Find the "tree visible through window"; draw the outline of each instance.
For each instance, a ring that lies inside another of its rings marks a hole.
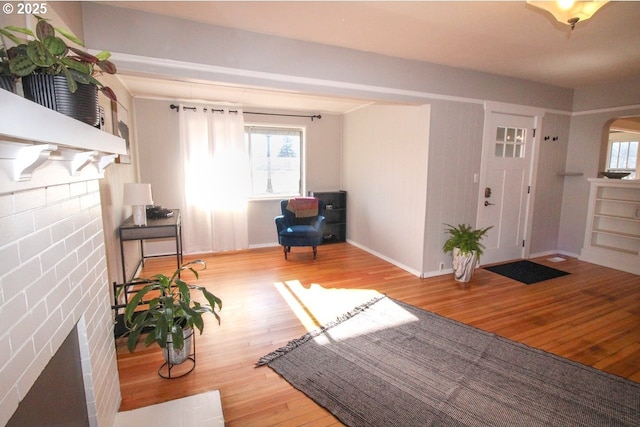
[[[280,197],[301,195],[302,159],[303,133],[302,129],[296,128],[286,128],[255,126],[245,126],[245,139],[251,159],[251,169],[252,197],[256,198],[267,197]]]

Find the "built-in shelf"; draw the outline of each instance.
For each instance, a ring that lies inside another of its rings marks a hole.
[[[622,254],[634,256],[637,254],[634,251],[630,250],[621,249],[617,247],[613,246],[602,245],[594,244],[593,247],[601,250],[618,252]],[[611,267],[614,268],[616,267]]]
[[[97,176],[101,176],[105,168],[114,161],[119,154],[128,154],[125,140],[50,109],[5,90],[0,90],[0,103],[2,110],[0,117],[0,172],[3,176],[3,181],[7,180],[14,184],[3,185],[5,191],[19,190],[29,188],[29,184],[16,184],[31,181],[39,168],[58,163],[57,167],[53,167],[55,173],[60,174],[60,164],[70,177],[80,177],[88,165],[94,165]]]
[[[585,239],[580,258],[586,261],[618,269],[640,275],[640,180],[620,180],[592,178],[588,180],[591,186]]]
[[[593,217],[600,218],[606,218],[620,220],[625,221],[640,222],[640,217],[630,217],[618,215],[615,215],[598,213],[593,215],[595,216]]]
[[[606,229],[594,228],[592,231],[597,234],[605,234],[618,237],[635,240],[640,240],[640,235],[636,234],[620,232],[614,230]]]
[[[628,200],[617,198],[602,198],[598,197],[597,196],[596,201],[601,202],[608,202],[626,204],[630,204],[634,205],[640,203],[640,200]]]

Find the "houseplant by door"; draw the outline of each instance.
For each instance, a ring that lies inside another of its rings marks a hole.
[[[220,324],[220,318],[218,312],[222,307],[222,301],[216,296],[203,287],[188,284],[180,278],[182,272],[191,271],[198,280],[198,271],[193,267],[199,265],[203,269],[207,267],[203,260],[196,260],[185,264],[173,273],[171,277],[161,274],[155,275],[148,279],[138,280],[133,283],[141,286],[129,301],[125,309],[124,319],[129,332],[127,346],[129,351],[133,352],[143,332],[150,331],[143,342],[148,346],[155,342],[162,348],[166,363],[177,365],[184,362],[190,354],[193,337],[194,328],[198,329],[201,335],[204,327],[203,314],[212,313]],[[191,291],[200,291],[208,303],[204,305],[192,299]],[[148,308],[143,309],[146,303]]]
[[[451,252],[453,256],[453,269],[455,280],[461,282],[465,283],[470,281],[478,261],[483,252],[484,246],[480,243],[482,239],[487,233],[491,226],[483,229],[473,229],[469,224],[462,224],[455,226],[444,224],[448,227],[446,231],[449,237],[445,242],[442,250],[446,253]]]
[[[22,78],[25,97],[47,107],[82,121],[96,127],[100,121],[97,91],[101,90],[109,99],[116,100],[114,92],[97,80],[95,76],[103,72],[113,74],[117,71],[115,65],[109,61],[110,53],[105,51],[92,55],[75,47],[66,45],[65,39],[79,46],[84,46],[83,42],[68,31],[60,28],[55,28],[43,18],[35,16],[38,21],[35,33],[27,28],[11,26],[0,29],[0,35],[7,37],[17,45],[6,50],[10,73],[16,78]],[[17,35],[30,36],[30,40],[21,40]]]

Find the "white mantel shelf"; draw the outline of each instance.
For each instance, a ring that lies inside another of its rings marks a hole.
[[[125,140],[50,109],[5,90],[0,90],[0,171],[3,190],[10,191],[28,188],[34,185],[20,185],[33,179],[43,182],[56,183],[60,181],[59,172],[55,171],[57,177],[48,177],[38,169],[54,163],[63,164],[70,181],[78,180],[88,165],[94,165],[97,177],[101,177],[105,167],[114,161],[118,154],[128,154]]]
[[[606,185],[617,186],[640,186],[640,179],[622,179],[600,178],[588,178],[589,182],[602,184]]]
[[[5,90],[0,90],[0,138],[30,143],[46,143],[86,151],[95,151],[113,154],[126,154],[126,144],[123,139],[95,128]]]

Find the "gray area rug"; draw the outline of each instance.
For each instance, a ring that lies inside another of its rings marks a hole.
[[[349,426],[572,426],[640,426],[640,384],[571,361],[480,330],[386,297],[381,297],[355,309],[332,324],[304,336],[260,359],[256,366],[267,365],[293,385],[336,416],[340,421]]]

